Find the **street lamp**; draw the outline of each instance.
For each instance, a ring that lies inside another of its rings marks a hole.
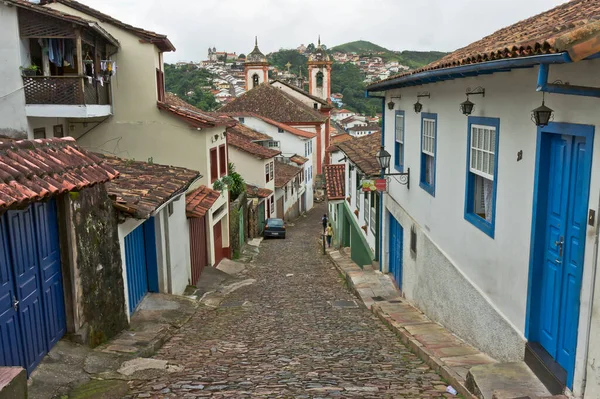
[[[469,96],[472,95],[481,95],[485,98],[485,89],[481,87],[476,87],[475,89],[467,88],[466,92],[467,100],[460,104],[460,112],[467,116],[471,115],[475,105],[474,103],[470,101]]]
[[[385,172],[389,167],[390,162],[391,158],[391,154],[385,150],[385,149],[382,145],[379,151],[378,151],[376,155],[376,159],[381,169]]]
[[[385,150],[384,146],[381,146],[379,151],[375,155],[377,162],[381,170],[380,176],[371,176],[374,177],[384,178],[387,176],[399,176],[398,182],[403,185],[407,185],[407,189],[410,189],[410,168],[407,168],[407,172],[397,173],[386,173],[390,165],[391,158],[391,154]]]
[[[547,126],[550,121],[553,117],[553,110],[545,105],[544,92],[543,97],[542,105],[536,109],[532,110],[532,115],[531,119],[537,126],[542,127]]]
[[[414,105],[414,110],[416,113],[420,113],[422,110],[423,106],[420,102],[420,98],[421,98],[425,97],[430,98],[430,93],[428,92],[424,92],[420,93],[417,93],[417,101]]]

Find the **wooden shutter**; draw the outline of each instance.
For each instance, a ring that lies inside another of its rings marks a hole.
[[[156,71],[157,87],[158,101],[164,102],[165,100],[165,95],[164,76],[164,72],[160,70],[157,67]]]
[[[221,145],[219,148],[219,162],[220,176],[223,176],[227,174],[227,164],[226,149],[225,145]]]
[[[211,148],[210,151],[210,167],[211,171],[210,173],[211,179],[211,183],[218,179],[218,165],[217,152],[217,148]]]

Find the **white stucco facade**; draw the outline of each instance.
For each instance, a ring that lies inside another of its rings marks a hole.
[[[526,339],[528,294],[537,137],[536,127],[530,120],[530,111],[541,104],[542,94],[535,91],[538,67],[388,91],[386,102],[393,96],[396,102],[395,110],[385,109],[385,143],[387,151],[394,155],[394,114],[397,109],[405,112],[404,169],[411,167],[410,190],[390,178],[389,195],[384,196],[383,232],[386,236],[391,215],[404,227],[403,293],[433,319],[441,323],[471,343],[500,360],[521,360]],[[498,158],[494,237],[490,237],[465,219],[465,198],[468,119],[458,111],[458,105],[465,100],[465,88],[478,86],[485,87],[485,97],[472,95],[471,100],[476,104],[473,116],[499,118]],[[581,396],[586,386],[586,397],[597,398],[600,384],[600,374],[596,365],[600,360],[600,341],[592,338],[600,333],[600,300],[592,295],[594,286],[599,284],[595,272],[597,265],[597,223],[586,227],[585,249],[573,391],[576,396]],[[432,97],[422,100],[424,112],[437,114],[435,197],[420,187],[421,115],[412,111],[417,92],[428,90]],[[545,93],[546,104],[554,110],[554,121],[599,126],[600,119],[595,98]],[[600,87],[598,71],[600,60],[551,66],[549,81],[561,80],[576,85]],[[600,184],[599,141],[594,139],[588,208],[598,211]],[[417,238],[417,255],[413,256],[407,246],[410,229],[414,226]],[[383,238],[382,270],[388,271],[388,243]]]
[[[22,139],[27,138],[28,126],[25,110],[25,99],[20,67],[30,65],[21,56],[25,53],[23,43],[20,39],[17,11],[17,7],[10,7],[6,4],[0,3],[0,35],[3,39],[0,45],[0,135]]]

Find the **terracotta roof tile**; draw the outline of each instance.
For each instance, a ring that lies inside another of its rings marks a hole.
[[[228,136],[227,138],[227,142],[229,146],[233,147],[262,159],[267,159],[272,158],[282,153],[278,150],[271,149],[255,143],[248,139],[245,135],[241,134],[236,131],[237,126],[235,127],[231,127],[227,129]]]
[[[265,133],[259,132],[253,129],[252,129],[245,125],[240,123],[234,127],[227,130],[233,129],[237,133],[243,136],[252,141],[266,141],[274,139]]]
[[[345,141],[352,139],[352,136],[347,133],[343,133],[331,137],[331,144],[338,144]]]
[[[113,198],[113,203],[116,208],[137,218],[147,218],[162,205],[176,195],[185,192],[190,185],[197,179],[201,177],[199,172],[184,168],[124,159],[101,154],[96,154],[101,157],[111,166],[120,172],[120,178],[107,184],[107,190]]]
[[[345,197],[345,164],[331,164],[324,166],[324,170],[326,190],[327,200],[343,200]]]
[[[251,112],[225,112],[225,114],[231,117],[253,117],[261,120],[265,122],[281,129],[287,132],[301,137],[308,138],[313,138],[317,136],[316,133],[310,132],[305,131],[288,125],[284,123],[281,123],[264,116]],[[271,139],[271,135],[267,137]]]
[[[279,188],[284,186],[302,171],[302,169],[293,165],[285,163],[279,161],[275,161],[274,169],[275,177],[275,187]]]
[[[284,81],[277,79],[276,79],[271,82],[271,84],[275,83],[279,83],[315,101],[319,103],[325,108],[331,108],[331,103],[330,105],[327,101],[320,98],[316,96],[312,95],[306,91],[296,86],[290,84]]]
[[[6,141],[0,141],[0,210],[22,207],[30,203],[71,191],[77,191],[96,184],[107,182],[117,177],[119,173],[113,168],[95,155],[77,146],[74,139],[69,137],[38,140]]]
[[[306,163],[309,159],[305,157],[296,154],[291,157],[290,156],[290,160],[298,165],[302,165]]]
[[[353,127],[347,130],[351,131],[355,131],[353,132],[360,131],[381,131],[381,129],[379,125],[375,124],[368,124],[370,125],[356,126]]]
[[[220,109],[221,112],[251,112],[268,118],[278,122],[287,123],[295,122],[322,123],[326,121],[328,117],[311,108],[282,90],[265,83],[245,93]]]
[[[354,137],[350,140],[345,141],[336,145],[339,149],[345,153],[351,162],[355,164],[363,173],[370,176],[378,174],[381,171],[376,158],[376,155],[381,146],[381,135],[380,131],[375,133],[361,137]]]
[[[223,114],[211,112],[203,111],[189,104],[172,93],[166,93],[165,98],[165,102],[156,102],[159,109],[164,110],[189,123],[191,127],[198,128],[208,128],[218,126],[234,126],[237,122]]]
[[[175,51],[175,48],[166,35],[160,34],[140,28],[124,23],[110,16],[74,0],[46,0],[42,3],[59,3],[67,6],[99,20],[113,25],[119,27],[132,33],[143,40],[154,44],[162,51]]]
[[[186,216],[189,218],[202,218],[213,205],[217,201],[221,194],[217,191],[203,185],[191,192],[186,194]]]
[[[600,31],[600,0],[574,0],[499,30],[465,47],[461,48],[438,60],[416,70],[396,75],[370,85],[367,89],[374,85],[401,77],[415,74],[425,71],[438,69],[451,68],[463,65],[481,63],[501,59],[525,57],[546,54],[554,54],[572,50],[573,45],[596,37]]]
[[[256,186],[248,184],[246,184],[246,191],[248,196],[251,197],[266,198],[273,194],[273,191],[269,189],[265,188],[260,188]]]

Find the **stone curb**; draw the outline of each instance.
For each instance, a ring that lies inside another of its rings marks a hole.
[[[435,356],[417,340],[407,330],[400,326],[396,326],[388,315],[383,312],[380,306],[375,303],[370,308],[372,312],[391,330],[398,336],[401,342],[405,345],[422,360],[435,371],[439,373],[459,394],[468,399],[478,399],[465,386],[465,381],[439,358]],[[347,270],[344,270],[332,256],[332,253],[339,252],[337,251],[327,251],[327,255],[338,271],[342,274],[348,285],[352,293],[359,298],[365,307],[369,308],[364,302],[356,288],[353,281]],[[351,271],[355,271],[359,272],[363,270],[357,265],[350,266]]]

